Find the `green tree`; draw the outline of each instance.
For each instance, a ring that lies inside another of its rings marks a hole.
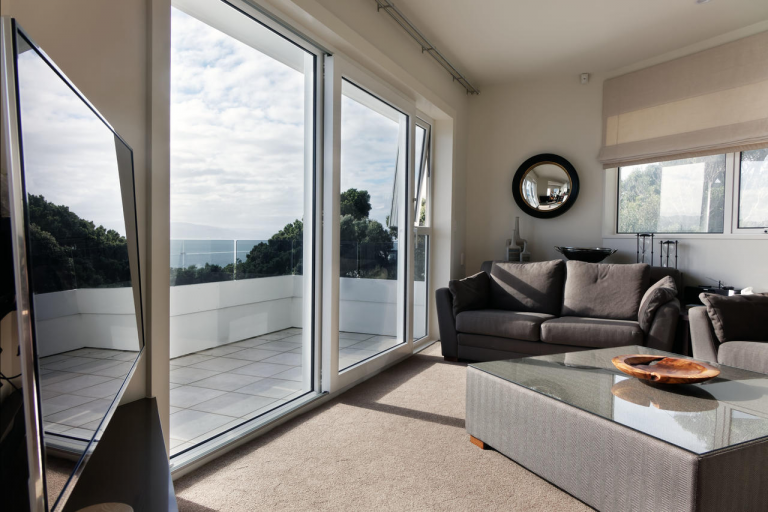
[[[370,195],[366,190],[349,189],[341,194],[340,243],[340,274],[344,277],[387,279],[397,279],[397,261],[396,228],[387,228],[379,222],[368,217],[371,210]],[[176,285],[191,284],[239,279],[244,279],[288,275],[303,275],[303,221],[298,219],[286,226],[268,240],[255,245],[247,254],[244,261],[238,259],[235,265],[220,266],[207,264],[203,267],[171,268],[171,282]]]
[[[364,190],[358,190],[354,188],[351,188],[341,193],[340,208],[340,215],[342,216],[349,215],[356,219],[368,218],[370,211],[372,208],[370,202],[370,194]]]
[[[287,225],[267,241],[255,245],[246,256],[246,261],[237,261],[237,279],[243,279],[287,275],[303,275],[303,221],[298,219]]]
[[[32,272],[33,289],[36,294],[79,288],[126,287],[131,285],[130,269],[126,239],[116,231],[97,226],[91,221],[82,219],[66,206],[53,204],[43,197],[29,194],[28,199],[28,208],[30,223],[30,261]]]

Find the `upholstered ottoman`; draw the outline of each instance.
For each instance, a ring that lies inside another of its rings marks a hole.
[[[474,364],[468,367],[466,427],[473,443],[483,448],[491,447],[594,508],[605,511],[646,510],[661,511],[728,510],[768,510],[768,380],[764,375],[722,366],[720,376],[706,383],[663,388],[652,386],[622,374],[611,365],[611,357],[623,354],[665,354],[645,347],[633,346]]]

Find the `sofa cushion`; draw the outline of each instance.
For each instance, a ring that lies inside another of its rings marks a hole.
[[[540,327],[543,321],[556,317],[550,314],[487,309],[478,311],[464,311],[456,316],[456,331],[464,333],[478,334],[531,341],[540,341]]]
[[[574,261],[567,261],[566,279],[563,304],[561,316],[570,316],[624,320],[637,320],[640,303],[649,283],[649,265],[644,263],[638,264],[597,264]]]
[[[759,294],[726,296],[702,293],[698,296],[706,308],[716,336],[721,344],[731,341],[768,341],[768,329],[766,322],[768,318],[768,296]]]
[[[683,290],[682,273],[677,269],[673,267],[667,267],[651,266],[649,269],[649,283],[655,283],[667,276],[673,279],[675,283],[675,288],[677,291],[679,297]]]
[[[487,307],[490,296],[490,279],[487,274],[482,271],[472,276],[459,280],[451,280],[449,283],[449,289],[453,296],[453,305],[454,317],[463,311],[482,309]]]
[[[645,334],[649,331],[657,310],[665,304],[675,299],[677,295],[676,283],[672,277],[666,276],[655,283],[646,291],[641,300],[638,315],[638,321]]]
[[[525,312],[534,312],[555,315],[559,313],[562,302],[562,294],[565,271],[565,266],[562,260],[555,260],[546,262],[526,263],[494,262],[491,271],[491,294],[490,307],[496,309]]]
[[[719,363],[730,366],[747,370],[768,374],[768,343],[759,342],[732,341],[724,343],[719,346],[717,357]]]
[[[546,343],[560,344],[587,347],[603,348],[632,345],[643,345],[644,334],[637,321],[606,319],[601,319],[577,317],[563,317],[545,321],[541,327],[541,340]]]

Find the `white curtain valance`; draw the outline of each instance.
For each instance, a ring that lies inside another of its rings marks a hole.
[[[603,100],[603,146],[598,158],[605,168],[679,158],[729,152],[768,146],[768,31],[608,80],[604,83]]]

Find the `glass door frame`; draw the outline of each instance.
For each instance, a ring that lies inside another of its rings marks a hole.
[[[414,182],[413,164],[415,120],[417,116],[416,103],[343,57],[336,55],[325,57],[323,205],[322,312],[322,356],[321,391],[335,392],[355,384],[364,378],[413,353],[413,262],[412,251],[414,235],[410,195]],[[339,373],[340,241],[341,126],[342,80],[349,81],[407,116],[407,130],[400,134],[400,143],[406,146],[406,154],[398,153],[398,168],[399,195],[403,198],[399,207],[403,219],[398,228],[398,244],[405,244],[405,252],[399,249],[398,270],[398,330],[404,342],[376,355]]]
[[[432,237],[432,168],[434,138],[432,132],[435,120],[418,110],[415,125],[425,130],[425,142],[421,159],[420,166],[424,166],[426,174],[425,193],[426,205],[424,226],[418,226],[414,223],[410,223],[414,236],[413,256],[415,266],[415,237],[423,235],[427,236],[425,279],[426,295],[425,336],[413,340],[414,350],[419,351],[424,344],[431,343],[430,330],[430,284],[431,252],[430,248]],[[414,197],[414,221],[420,214],[419,197]],[[417,169],[414,165],[412,173],[415,181]]]
[[[253,22],[283,38],[306,52],[303,68],[314,71],[312,77],[305,73],[304,188],[304,247],[312,248],[303,252],[303,280],[302,289],[304,300],[302,307],[303,344],[312,348],[305,352],[302,359],[303,376],[309,379],[312,389],[305,394],[278,408],[219,434],[189,450],[176,455],[170,462],[172,473],[194,464],[201,464],[229,450],[236,443],[243,443],[260,433],[264,427],[289,414],[318,397],[321,392],[321,339],[320,335],[322,306],[320,293],[322,285],[322,204],[324,137],[324,91],[323,68],[326,51],[288,29],[262,12],[246,0],[221,0],[225,5],[233,10],[232,15],[242,14]],[[206,17],[197,12],[196,4],[204,4],[205,0],[173,0],[172,5],[177,8],[185,6],[184,12],[207,24]],[[168,410],[160,414],[169,414]],[[230,35],[225,29],[221,31]]]

